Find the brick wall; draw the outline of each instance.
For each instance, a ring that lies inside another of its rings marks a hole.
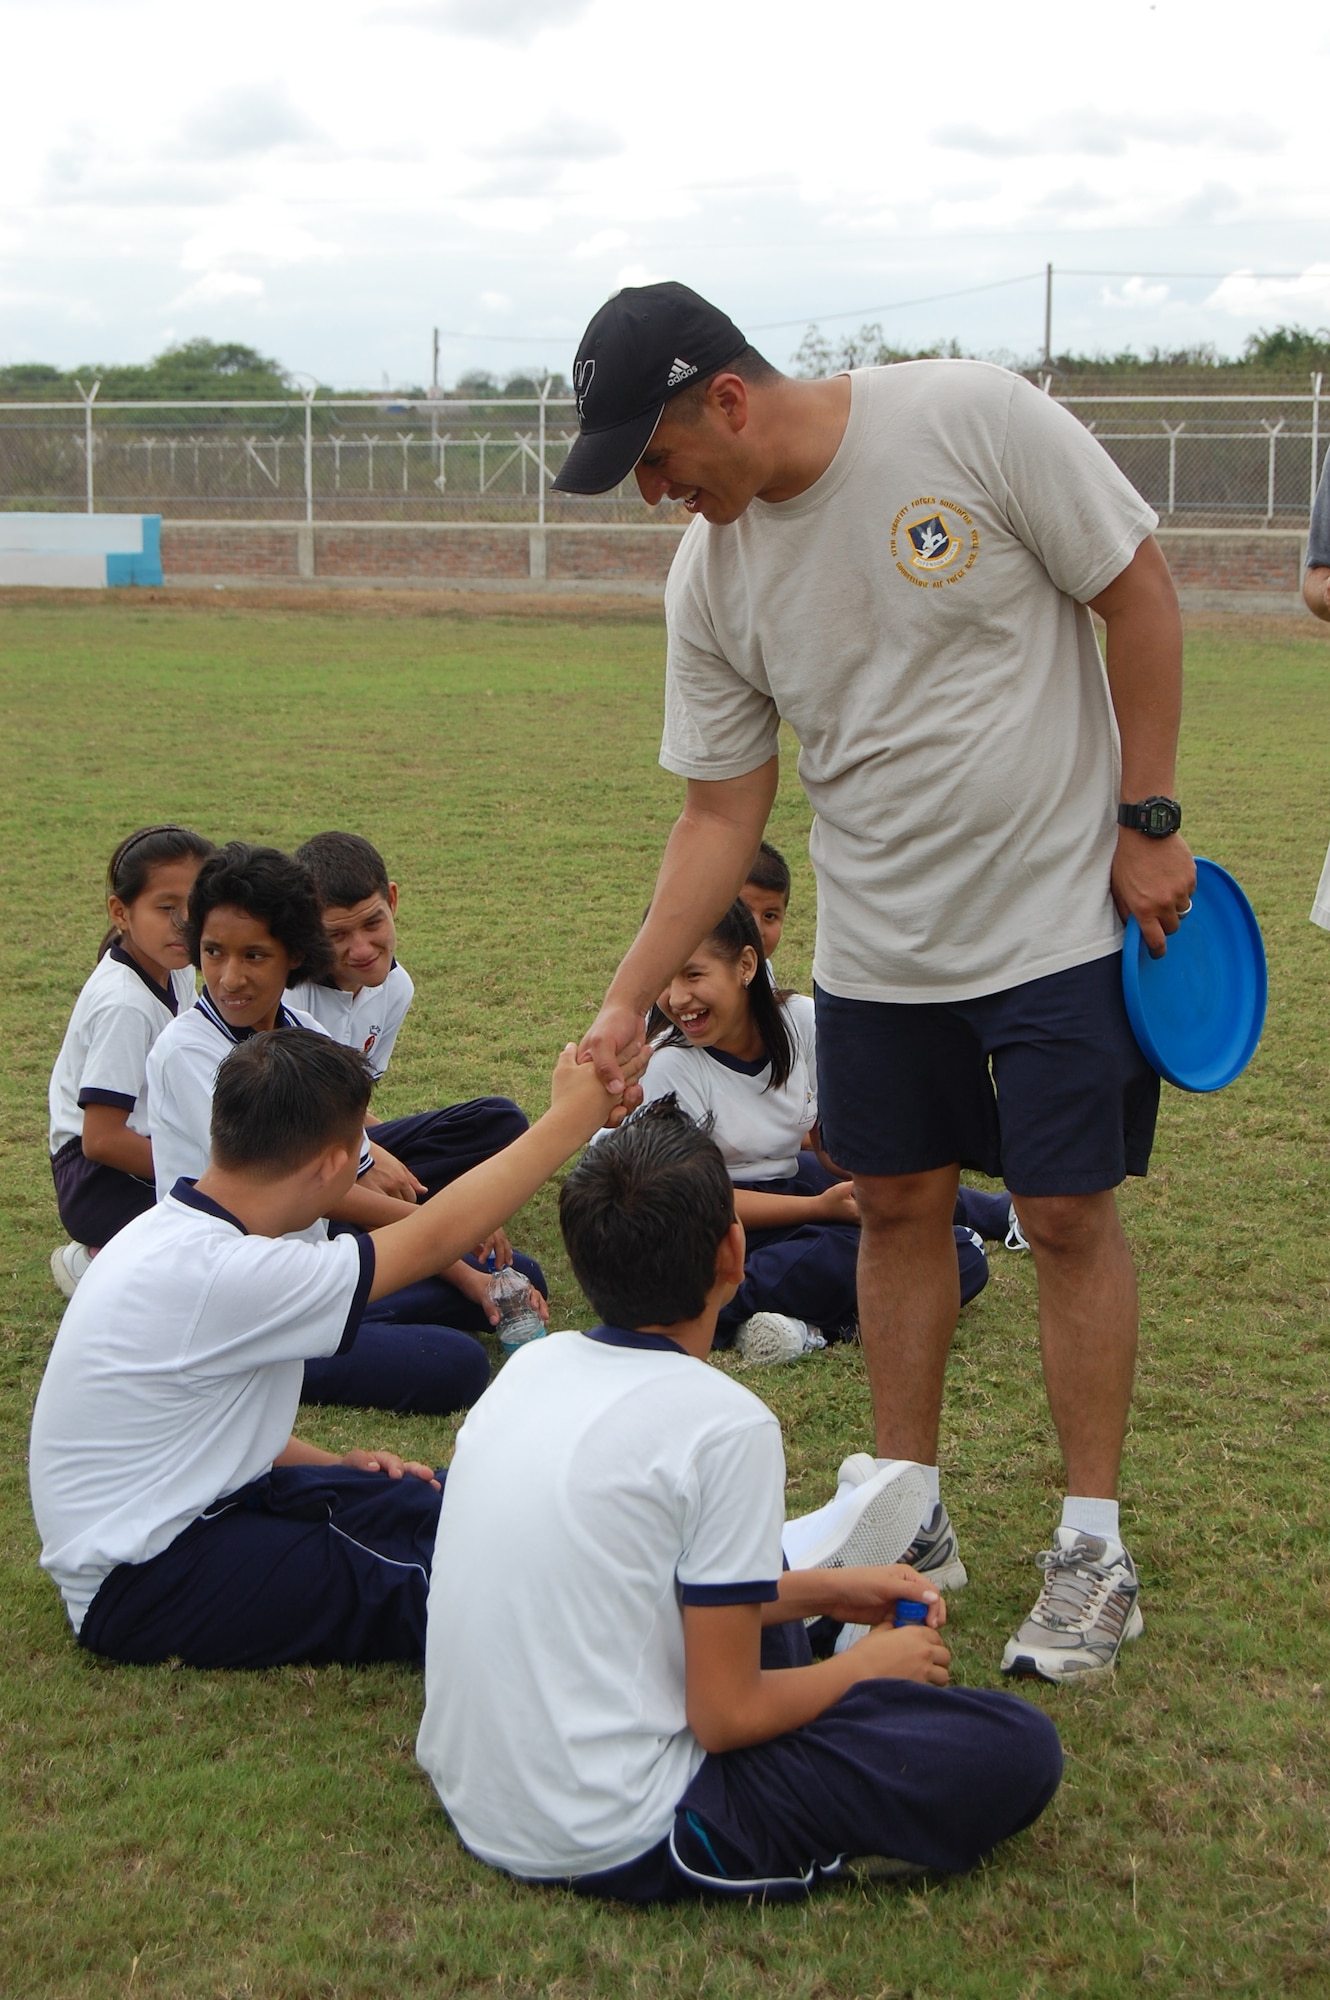
[[[234,580],[257,584],[311,582],[426,588],[458,585],[503,590],[600,588],[654,596],[660,591],[683,529],[673,527],[553,526],[541,529],[533,525],[217,523],[165,521],[162,530],[162,556],[167,582]],[[1297,599],[1305,537],[1296,531],[1162,529],[1159,537],[1179,588],[1186,593],[1253,593]]]
[[[1178,589],[1198,588],[1234,591],[1299,592],[1305,536],[1284,530],[1214,531],[1199,533],[1165,529],[1159,537]]]

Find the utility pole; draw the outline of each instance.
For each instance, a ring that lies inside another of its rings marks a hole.
[[[437,397],[439,390],[439,359],[440,345],[439,330],[436,326],[433,330],[432,394]]]
[[[1046,369],[1051,368],[1052,362],[1051,348],[1052,312],[1053,264],[1049,261],[1046,265],[1045,300],[1043,358],[1043,364]]]

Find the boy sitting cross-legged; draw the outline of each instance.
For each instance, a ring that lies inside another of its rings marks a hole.
[[[396,956],[396,921],[399,893],[376,846],[362,836],[338,830],[313,835],[298,848],[295,857],[308,872],[319,900],[333,964],[323,978],[302,980],[291,989],[291,1002],[306,1011],[337,1041],[361,1051],[377,1081],[384,1077],[416,988]],[[434,1194],[464,1172],[506,1146],[527,1127],[525,1115],[511,1098],[492,1095],[388,1120],[367,1116],[367,1141],[374,1160],[360,1185],[407,1201]],[[546,1318],[545,1279],[536,1260],[511,1248],[504,1233],[498,1231],[494,1248],[498,1263],[515,1263],[532,1284],[532,1304]],[[499,1317],[482,1289],[475,1296],[471,1312],[453,1305],[450,1323],[474,1330]]]
[[[398,885],[390,879],[381,854],[365,837],[331,830],[311,837],[297,849],[295,858],[308,870],[319,899],[332,959],[331,969],[321,980],[307,980],[292,988],[293,1002],[312,1014],[334,1039],[363,1053],[376,1079],[385,1074],[416,988],[395,955]],[[393,1194],[434,1193],[456,1176],[509,1143],[526,1125],[526,1118],[512,1099],[490,1096],[388,1121],[366,1120],[381,1169],[368,1183]],[[406,1170],[401,1184],[390,1179],[394,1165]]]
[[[611,1101],[568,1048],[554,1071],[551,1109],[508,1148],[402,1219],[362,1235],[299,1237],[353,1186],[371,1078],[363,1057],[300,1027],[261,1033],[239,1043],[220,1064],[212,1094],[212,1159],[197,1181],[182,1177],[157,1205],[122,1229],[92,1263],[60,1325],[35,1406],[30,1453],[31,1493],[43,1554],[83,1646],[121,1661],[221,1667],[420,1658],[442,1476],[386,1453],[322,1451],[291,1436],[305,1362],[352,1346],[365,1302],[435,1272],[501,1223],[605,1120]]]
[[[560,1219],[574,1272],[605,1324],[524,1348],[466,1418],[449,1475],[430,1590],[424,1709],[417,1753],[468,1848],[515,1876],[637,1902],[713,1893],[796,1897],[861,1857],[949,1872],[967,1868],[1042,1812],[1060,1782],[1061,1752],[1052,1724],[1034,1706],[1002,1693],[949,1688],[940,1596],[908,1567],[782,1570],[783,1458],[777,1419],[737,1381],[707,1364],[718,1312],[742,1280],[744,1243],[723,1158],[709,1137],[663,1097],[585,1155],[562,1189]],[[814,1665],[801,1621],[816,1614],[871,1627],[858,1643]],[[899,1598],[928,1603],[928,1624],[890,1629]]]

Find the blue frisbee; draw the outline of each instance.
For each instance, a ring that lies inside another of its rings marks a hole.
[[[1267,1004],[1267,968],[1261,933],[1248,899],[1232,876],[1210,860],[1199,859],[1191,909],[1169,940],[1163,958],[1150,957],[1135,917],[1127,921],[1123,949],[1123,987],[1128,1014],[1141,1051],[1161,1076],[1181,1089],[1198,1093],[1220,1090],[1242,1073],[1258,1046]]]

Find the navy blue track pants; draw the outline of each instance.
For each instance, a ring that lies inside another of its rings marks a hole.
[[[85,1617],[78,1641],[90,1651],[130,1664],[153,1664],[173,1658],[200,1668],[260,1668],[295,1662],[318,1664],[423,1659],[427,1595],[442,1494],[411,1475],[399,1480],[338,1465],[278,1467],[218,1502],[155,1557],[141,1564],[121,1564],[106,1577]]]

